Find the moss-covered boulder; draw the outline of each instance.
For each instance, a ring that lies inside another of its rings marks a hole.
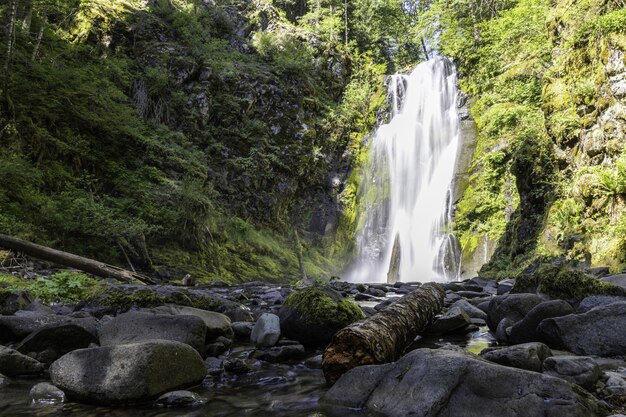
[[[535,293],[537,292],[545,294],[554,299],[558,298],[562,299],[578,301],[588,296],[595,295],[626,295],[626,290],[620,287],[610,283],[602,281],[594,277],[577,270],[572,269],[565,266],[561,267],[548,264],[542,264],[533,273],[524,273],[516,278],[516,282],[511,292],[516,293],[530,292]]]
[[[304,345],[310,347],[317,347],[327,345],[335,333],[342,328],[365,317],[360,308],[353,302],[344,298],[337,292],[329,288],[311,287],[292,293],[285,301],[279,312],[282,334],[287,338],[297,340]]]

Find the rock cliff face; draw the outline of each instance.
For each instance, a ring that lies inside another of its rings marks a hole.
[[[626,73],[624,55],[626,40],[621,24],[626,20],[623,8],[609,1],[567,3],[526,0],[504,11],[483,26],[482,48],[492,53],[502,46],[500,40],[509,39],[509,52],[501,51],[498,56],[503,60],[502,69],[483,79],[488,83],[476,86],[483,64],[469,64],[457,57],[465,76],[465,89],[476,90],[471,111],[478,125],[478,138],[469,177],[469,186],[457,204],[457,227],[464,250],[465,274],[473,274],[477,264],[488,261],[480,273],[486,276],[503,278],[521,271],[538,258],[555,257],[592,266],[610,266],[614,271],[621,270],[626,260],[624,234],[626,219],[622,214],[626,192],[626,155],[624,145],[626,137]],[[515,35],[522,25],[529,31],[517,41]]]

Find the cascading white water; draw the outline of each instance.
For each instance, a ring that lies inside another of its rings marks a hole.
[[[364,172],[360,195],[360,203],[365,212],[360,224],[357,239],[357,260],[348,271],[347,278],[353,282],[416,281],[446,281],[458,279],[460,267],[458,243],[448,229],[451,224],[451,191],[460,139],[457,100],[456,73],[450,60],[437,58],[419,64],[410,75],[397,74],[392,76],[388,91],[391,108],[391,121],[379,127],[375,134]]]

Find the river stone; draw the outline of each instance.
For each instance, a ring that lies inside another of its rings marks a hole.
[[[206,338],[207,342],[214,340],[219,337],[223,337],[232,338],[233,334],[233,330],[231,327],[231,320],[226,315],[219,313],[195,308],[191,307],[168,304],[168,305],[157,307],[152,310],[159,314],[182,315],[189,315],[198,317],[202,319],[206,325],[207,329]]]
[[[97,330],[98,320],[91,316],[83,317],[66,316],[51,314],[45,314],[31,313],[31,314],[19,316],[0,316],[0,342],[20,341],[32,333],[46,326],[57,324],[70,323],[80,326],[92,334],[97,334]]]
[[[541,372],[544,360],[552,355],[550,348],[542,343],[532,342],[534,343],[526,343],[503,348],[489,348],[481,352],[480,356],[487,360],[501,365],[538,372]]]
[[[463,352],[439,349],[419,349],[411,352],[394,364],[360,366],[343,375],[327,393],[323,399],[332,415],[341,416],[360,409],[366,414],[390,417],[418,416],[441,417],[461,416],[466,417],[509,417],[532,416],[569,417],[598,417],[606,414],[605,407],[586,391],[561,379],[534,372],[501,366]]]
[[[506,279],[498,282],[497,291],[497,295],[501,295],[508,294],[511,290],[515,284],[515,279]]]
[[[566,316],[551,318],[542,321],[538,327],[538,331],[542,334],[549,345],[554,348],[563,348],[579,355],[618,356],[623,356],[626,352],[626,333],[624,325],[626,321],[626,302],[620,302],[597,307],[585,313],[579,314],[571,314]]]
[[[591,357],[577,356],[553,356],[546,359],[543,364],[545,374],[561,378],[581,386],[590,391],[593,389],[601,374],[601,371],[597,363]]]
[[[65,355],[51,365],[50,372],[52,383],[64,391],[68,397],[80,401],[105,405],[134,403],[152,400],[166,392],[199,384],[208,373],[198,352],[187,344],[168,340],[152,340],[144,342],[76,350]]]
[[[273,363],[277,363],[303,359],[306,355],[306,353],[303,345],[299,344],[294,344],[296,345],[275,346],[268,349],[254,351],[250,357]]]
[[[529,311],[537,305],[545,301],[542,297],[536,294],[523,293],[521,294],[510,294],[495,297],[489,302],[487,323],[491,331],[495,331],[502,319],[507,318],[511,320],[515,323],[523,319]]]
[[[515,323],[510,318],[503,318],[499,323],[496,330],[495,335],[496,339],[498,343],[504,344],[508,343],[508,341],[510,330]]]
[[[10,315],[26,307],[35,300],[28,292],[21,290],[8,291],[6,290],[0,290],[0,315]]]
[[[250,337],[252,330],[254,326],[254,323],[249,322],[245,322],[239,321],[241,322],[233,322],[231,326],[235,336],[240,337],[247,338],[245,337]]]
[[[511,327],[508,337],[509,344],[517,344],[536,341],[546,343],[542,336],[537,330],[539,323],[547,318],[563,316],[574,313],[572,306],[564,300],[551,300],[539,304],[532,308],[524,318]]]
[[[17,350],[25,354],[32,353],[39,353],[47,350],[56,352],[59,356],[74,350],[87,347],[92,343],[98,343],[98,339],[96,335],[88,331],[83,327],[70,323],[64,324],[54,324],[46,326],[32,333],[16,346]]]
[[[614,395],[622,396],[626,396],[626,380],[623,373],[617,372],[605,372],[604,375],[606,379],[606,387],[609,392]]]
[[[39,375],[44,369],[43,364],[38,361],[15,350],[4,346],[0,346],[0,373],[8,376],[27,375]]]
[[[465,300],[459,300],[452,304],[451,308],[457,307],[464,311],[470,318],[476,318],[481,319],[487,321],[487,314],[482,310]]]
[[[155,402],[158,405],[169,407],[173,407],[177,408],[195,406],[201,405],[203,402],[202,398],[197,394],[190,391],[182,390],[177,390],[166,393],[160,396]]]
[[[596,307],[610,304],[622,301],[626,301],[626,297],[620,296],[597,295],[593,295],[585,298],[579,303],[576,312],[579,313],[584,313]]]
[[[251,333],[251,340],[256,346],[263,347],[269,347],[273,346],[278,342],[281,333],[280,320],[278,316],[270,313],[264,313],[259,318],[255,324]]]
[[[471,324],[471,320],[465,312],[458,307],[451,308],[445,313],[439,317],[427,328],[427,332],[433,334],[444,334],[453,332]]]
[[[625,289],[626,289],[626,274],[618,274],[616,275],[609,276],[602,278],[600,278],[601,281],[613,284]]]
[[[35,404],[57,404],[65,402],[65,393],[60,389],[54,385],[47,382],[42,382],[33,386],[30,393],[31,402]]]
[[[340,293],[328,288],[311,287],[292,293],[285,301],[279,312],[281,331],[286,337],[298,341],[308,347],[322,347],[328,344],[335,333],[344,327],[365,317],[361,309],[354,303],[343,298]]]
[[[101,346],[109,346],[158,339],[176,341],[190,345],[199,352],[203,351],[207,328],[204,321],[197,316],[185,315],[159,315],[137,312],[121,314],[104,324],[99,331]]]

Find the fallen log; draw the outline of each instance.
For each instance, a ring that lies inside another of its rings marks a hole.
[[[147,276],[94,260],[80,256],[36,244],[20,239],[11,236],[0,234],[0,246],[36,258],[52,262],[61,265],[77,269],[105,278],[113,278],[123,282],[131,283],[136,280],[148,284],[155,284],[156,282]]]
[[[420,332],[424,330],[443,306],[443,301],[445,293],[441,286],[434,284],[426,284],[403,297],[371,317],[352,324],[342,329],[335,335],[323,354],[322,368],[326,379],[329,383],[333,383],[343,374],[356,366],[385,363],[397,360]]]

